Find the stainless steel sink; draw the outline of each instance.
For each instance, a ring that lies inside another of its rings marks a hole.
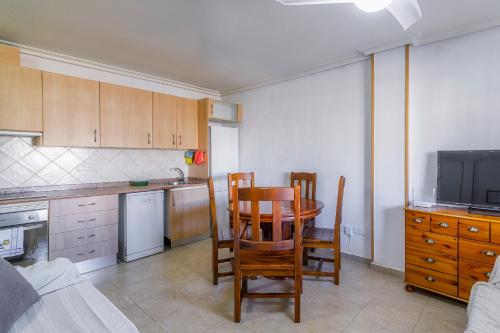
[[[173,181],[171,182],[167,182],[168,185],[185,185],[194,184],[194,182],[190,181]]]

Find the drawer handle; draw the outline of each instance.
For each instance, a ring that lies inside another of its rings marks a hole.
[[[490,278],[491,274],[491,272],[487,272],[483,274],[488,278]]]
[[[426,281],[431,282],[435,282],[436,281],[435,278],[434,278],[431,276],[427,276],[425,279]]]
[[[78,207],[93,206],[96,204],[95,201],[94,203],[86,204],[78,204]]]
[[[477,233],[481,230],[477,227],[471,226],[469,228],[468,226],[468,231],[473,233]]]
[[[84,239],[84,237],[82,235],[81,237],[77,237],[78,240]]]
[[[433,239],[427,239],[425,242],[428,244],[432,245],[436,243]]]
[[[414,221],[413,222],[417,224],[420,224],[424,221],[420,218],[416,218],[412,220]]]
[[[93,219],[85,220],[79,220],[78,223],[92,222],[96,220],[94,217]]]
[[[437,225],[440,227],[445,228],[449,228],[449,227],[448,223],[444,222],[442,222]]]
[[[92,250],[88,251],[89,254],[91,254],[95,252],[95,250]]]
[[[494,251],[490,250],[485,250],[481,251],[481,253],[489,257],[496,257],[497,254]]]
[[[83,253],[77,253],[78,256],[83,256],[85,254]]]
[[[435,259],[434,259],[430,257],[429,257],[424,260],[428,263],[432,263],[430,264],[435,263]]]
[[[87,237],[89,238],[97,236],[94,234],[92,234]]]

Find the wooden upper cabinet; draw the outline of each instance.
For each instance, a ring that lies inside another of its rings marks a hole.
[[[100,108],[101,130],[101,147],[108,147],[137,148],[151,148],[153,139],[152,134],[152,92],[143,90],[105,83],[100,83]]]
[[[153,95],[153,148],[158,148],[175,149],[177,141],[176,119],[177,107],[177,101],[178,97],[155,92]]]
[[[64,146],[87,147],[100,147],[99,109],[99,82],[61,75],[47,72],[43,72],[43,138],[42,142],[44,146]]]
[[[19,66],[20,64],[20,52],[19,48],[18,48],[3,44],[0,44],[0,63],[15,65]]]
[[[0,130],[25,131],[31,131],[42,132],[42,78],[41,71],[31,69],[9,64],[0,64]]]
[[[177,149],[198,149],[198,122],[197,101],[195,100],[184,98],[177,98]]]

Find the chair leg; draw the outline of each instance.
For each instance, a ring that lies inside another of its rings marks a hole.
[[[218,247],[215,245],[213,245],[212,254],[212,261],[213,279],[213,285],[218,285]]]
[[[302,279],[295,275],[295,302],[294,306],[295,312],[295,321],[296,323],[300,323],[301,296],[302,283]]]
[[[304,247],[303,250],[303,265],[307,266],[308,264],[308,248]]]
[[[243,293],[247,293],[248,289],[248,277],[246,276],[245,275],[242,279],[242,289]]]
[[[340,255],[341,257],[338,247],[335,250],[334,256],[335,260],[334,264],[335,270],[335,285],[339,285],[340,281]]]
[[[239,269],[235,269],[234,286],[234,322],[236,323],[240,323],[241,319],[241,273]]]

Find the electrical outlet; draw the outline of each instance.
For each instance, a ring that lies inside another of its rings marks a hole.
[[[364,228],[360,227],[354,227],[353,229],[353,233],[357,235],[366,236],[366,232]]]
[[[353,231],[353,226],[351,225],[344,225],[343,227],[344,233],[345,235],[350,236],[352,235]]]

